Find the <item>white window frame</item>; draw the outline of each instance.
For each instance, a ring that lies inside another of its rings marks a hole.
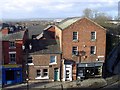
[[[47,72],[44,72],[45,69],[41,70],[43,71],[42,76],[42,77],[46,77],[48,76],[48,68],[47,70],[46,68]],[[44,73],[47,73],[47,75],[45,76]]]
[[[78,52],[78,46],[74,46],[73,45],[72,50],[72,55],[78,55],[77,54]],[[74,51],[75,50],[73,48],[76,47],[77,49]],[[74,53],[76,54],[73,53],[74,52],[76,52]]]
[[[16,63],[16,52],[9,52],[9,62],[10,64],[13,63],[11,64]],[[10,53],[11,54],[15,54],[15,61],[11,61]]]
[[[33,58],[32,56],[31,56],[27,58],[27,61],[28,65],[34,65],[33,62]],[[30,57],[31,57],[31,61],[32,61],[31,63],[28,62]]]
[[[91,33],[91,41],[95,41],[96,39],[96,31],[92,31]],[[92,39],[93,36],[92,33],[95,33],[94,39]]]
[[[9,49],[14,48],[16,48],[16,44],[15,41],[9,41]]]
[[[72,37],[73,41],[78,41],[78,32],[73,32],[72,34],[74,34],[72,36],[74,37]],[[76,37],[74,33],[77,33],[77,35]],[[75,36],[77,39],[74,39]]]
[[[41,69],[37,69],[36,72],[36,78],[34,79],[49,79],[49,69],[47,68]],[[44,76],[44,71],[43,73],[44,70],[45,69],[47,69],[47,76]],[[37,76],[37,70],[38,70],[42,71],[40,72],[40,76]]]
[[[40,77],[41,77],[41,69],[37,69],[36,71],[36,77]],[[38,76],[38,72],[37,71],[40,70],[39,74],[40,72],[40,75]]]
[[[49,62],[50,66],[52,64],[57,64],[57,56],[51,55],[53,56],[50,56],[50,64]],[[56,57],[55,58],[55,62],[51,62],[51,57]]]
[[[90,53],[91,55],[95,55],[96,53],[96,46],[91,46],[90,49]],[[94,47],[94,52],[92,53],[91,54],[92,50],[91,52],[92,48],[93,47]]]

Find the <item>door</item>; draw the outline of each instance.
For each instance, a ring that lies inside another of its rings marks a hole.
[[[16,70],[16,81],[17,83],[21,83],[22,81],[22,77],[21,73],[23,73],[19,70]]]
[[[55,68],[54,71],[54,81],[58,81],[59,79],[59,72],[58,68]]]
[[[66,80],[68,81],[72,81],[72,66],[70,65],[66,65]]]
[[[7,83],[5,84],[12,84],[16,81],[15,80],[14,70],[6,70],[5,72],[6,76],[5,79],[6,77],[6,81]]]

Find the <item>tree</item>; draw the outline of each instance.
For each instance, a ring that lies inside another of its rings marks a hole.
[[[93,11],[91,9],[87,8],[84,10],[83,11],[83,17],[91,18],[92,20],[93,16]]]
[[[106,13],[98,12],[97,12],[94,18],[94,21],[98,23],[99,23],[99,24],[104,26],[106,23],[106,21],[111,20],[112,20],[112,17],[107,15]]]

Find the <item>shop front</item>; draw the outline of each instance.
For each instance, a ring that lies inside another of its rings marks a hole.
[[[103,62],[96,62],[92,63],[81,63],[77,65],[77,78],[80,79],[85,79],[92,78],[95,77],[93,78],[97,77],[101,77],[102,75],[102,70]]]
[[[2,84],[5,85],[12,84],[21,83],[22,81],[22,67],[21,67],[14,65],[4,65],[2,69]]]

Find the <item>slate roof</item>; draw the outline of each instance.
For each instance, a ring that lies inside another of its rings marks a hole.
[[[22,40],[24,36],[25,31],[19,31],[19,32],[8,34],[7,34],[3,36],[2,34],[2,39],[3,41],[14,40]]]
[[[33,35],[37,35],[41,34],[46,26],[42,25],[33,25],[35,26],[31,25],[26,27],[28,27],[29,36],[29,40],[30,38],[31,40]]]
[[[62,30],[66,28],[77,21],[81,19],[80,17],[76,17],[72,18],[69,18],[65,19],[58,24],[57,26],[61,29],[62,29]]]
[[[30,54],[60,54],[61,53],[60,50],[59,41],[54,39],[43,39],[39,40],[34,39],[30,40],[26,43],[28,44],[26,46],[27,48],[30,43],[32,46],[32,50],[29,50]]]

